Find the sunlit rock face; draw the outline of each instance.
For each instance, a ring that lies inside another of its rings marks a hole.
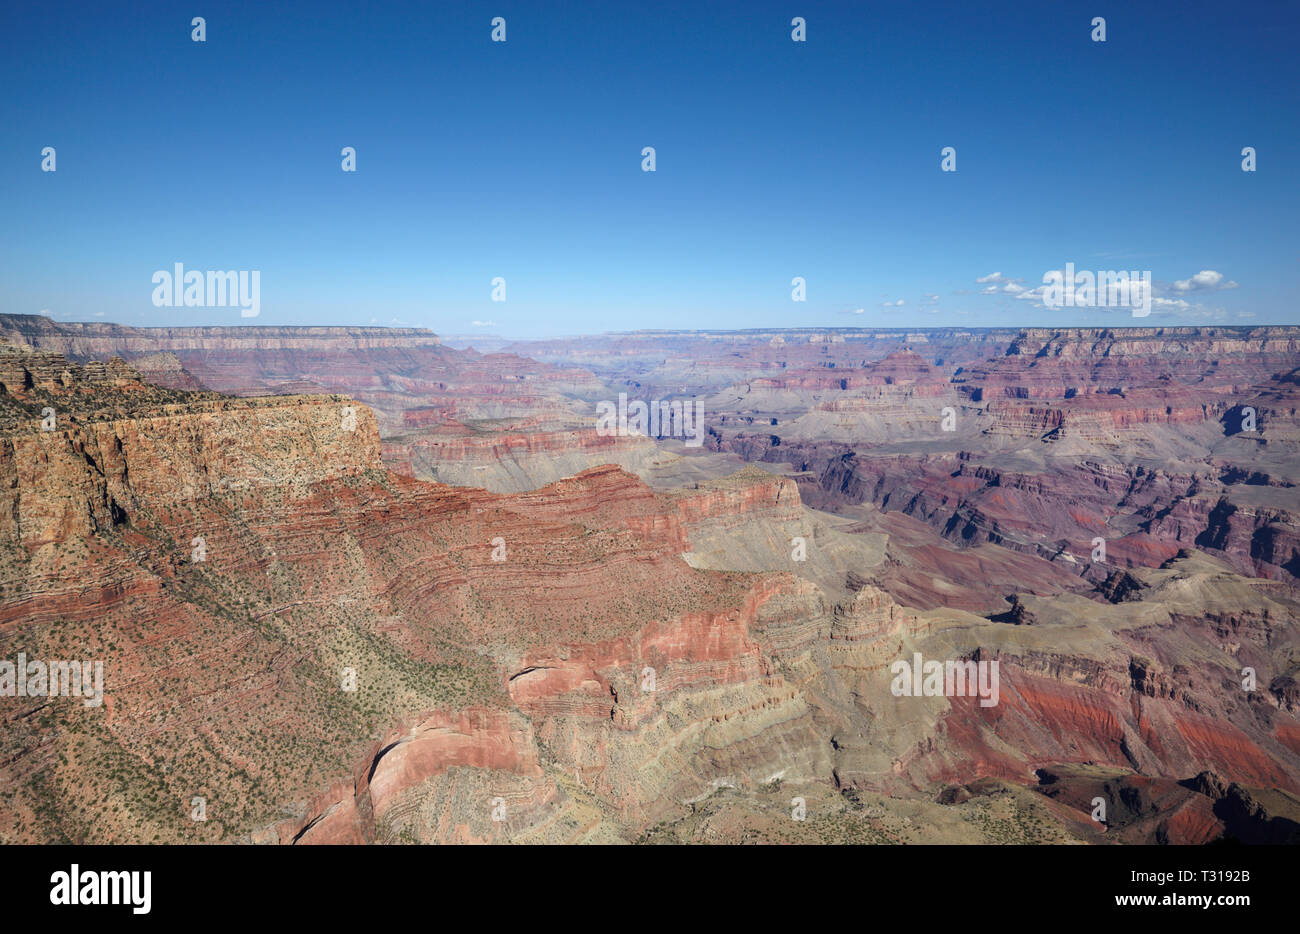
[[[1300,691],[1297,687],[1296,335],[1286,328],[848,334],[680,335],[567,342],[489,356],[445,347],[429,332],[374,329],[132,329],[5,318],[0,347],[0,659],[101,659],[105,673],[102,705],[67,697],[0,696],[0,838],[6,841],[330,843],[739,841],[1018,842],[1282,842],[1300,812]],[[636,383],[647,399],[674,392],[705,401],[708,444],[595,432],[595,405]],[[969,692],[897,691],[899,662],[998,671],[996,700]],[[1108,802],[1107,821],[1090,817],[1097,797]]]

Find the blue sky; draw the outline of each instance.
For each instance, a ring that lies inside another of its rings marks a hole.
[[[648,328],[1299,323],[1300,67],[1297,3],[1114,2],[954,3],[436,3],[190,3],[6,4],[0,25],[0,311],[141,325],[254,324],[406,324],[446,333],[531,337]],[[1134,321],[1127,309],[1050,309],[1022,294],[1071,261],[1077,269],[1151,270],[1158,302],[1150,317]],[[179,261],[189,270],[260,270],[261,314],[248,320],[235,308],[154,307],[152,274]],[[957,172],[940,172],[942,147],[956,148]],[[492,17],[506,17],[506,43],[490,41]],[[342,147],[356,147],[357,172],[341,171]],[[206,43],[192,42],[190,19],[206,18]],[[1242,147],[1256,148],[1258,171],[1242,172]],[[1106,17],[1106,43],[1091,41],[1093,16]],[[790,40],[794,16],[807,20],[807,42]],[[56,147],[56,172],[41,172],[43,147]],[[656,147],[656,172],[642,172],[642,147]],[[806,279],[807,301],[791,301],[792,277]],[[495,276],[506,279],[506,302],[490,300]]]

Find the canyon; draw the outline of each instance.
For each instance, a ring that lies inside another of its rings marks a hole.
[[[3,698],[0,744],[0,839],[7,842],[382,843],[1300,843],[1300,422],[1300,328],[951,329],[638,332],[472,350],[420,329],[251,327],[147,329],[0,315],[0,657],[101,658],[106,672],[102,708],[56,697]],[[703,402],[706,443],[596,432],[597,404],[619,395]],[[912,656],[999,664],[1000,699],[892,695],[890,665]]]

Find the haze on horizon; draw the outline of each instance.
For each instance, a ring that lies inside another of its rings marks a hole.
[[[734,7],[663,4],[641,10],[607,2],[559,12],[544,4],[370,7],[334,2],[289,11],[218,2],[193,11],[147,2],[126,10],[25,8],[7,11],[0,65],[0,116],[8,130],[0,149],[0,203],[9,222],[0,233],[0,312],[141,326],[373,325],[426,327],[441,335],[528,338],[660,329],[1133,326],[1298,324],[1296,246],[1299,66],[1290,48],[1300,16],[1291,2],[1253,2],[1251,10],[1156,2],[1139,10],[1078,3],[1014,3],[992,11],[955,3],[923,8],[899,2],[859,7],[802,2]],[[1044,273],[1069,263],[1086,270],[1150,270],[1155,285],[1151,316],[1134,319],[1128,309],[1045,308],[1037,292]],[[250,319],[231,307],[155,307],[151,276],[180,262],[189,270],[259,270],[260,312]],[[490,41],[495,15],[507,18],[507,42]],[[957,171],[941,172],[941,150],[954,147]],[[355,148],[356,172],[341,171],[342,147]],[[191,16],[205,17],[205,41],[192,41]],[[1257,151],[1257,171],[1242,171],[1242,147]],[[806,42],[792,42],[792,17],[806,20]],[[1090,38],[1096,15],[1106,16],[1106,42]],[[43,148],[56,149],[57,171],[42,171]],[[791,301],[793,278],[805,279],[806,302]],[[644,146],[655,147],[655,172],[642,171]],[[505,280],[505,301],[491,300],[496,277]]]

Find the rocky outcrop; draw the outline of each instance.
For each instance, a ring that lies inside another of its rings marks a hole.
[[[593,428],[563,430],[497,431],[441,430],[435,428],[415,434],[394,436],[384,442],[383,457],[389,468],[409,476],[460,486],[480,487],[497,492],[524,492],[601,465],[616,464],[632,470],[643,467],[657,456],[657,446],[648,438],[637,435],[601,435]]]

